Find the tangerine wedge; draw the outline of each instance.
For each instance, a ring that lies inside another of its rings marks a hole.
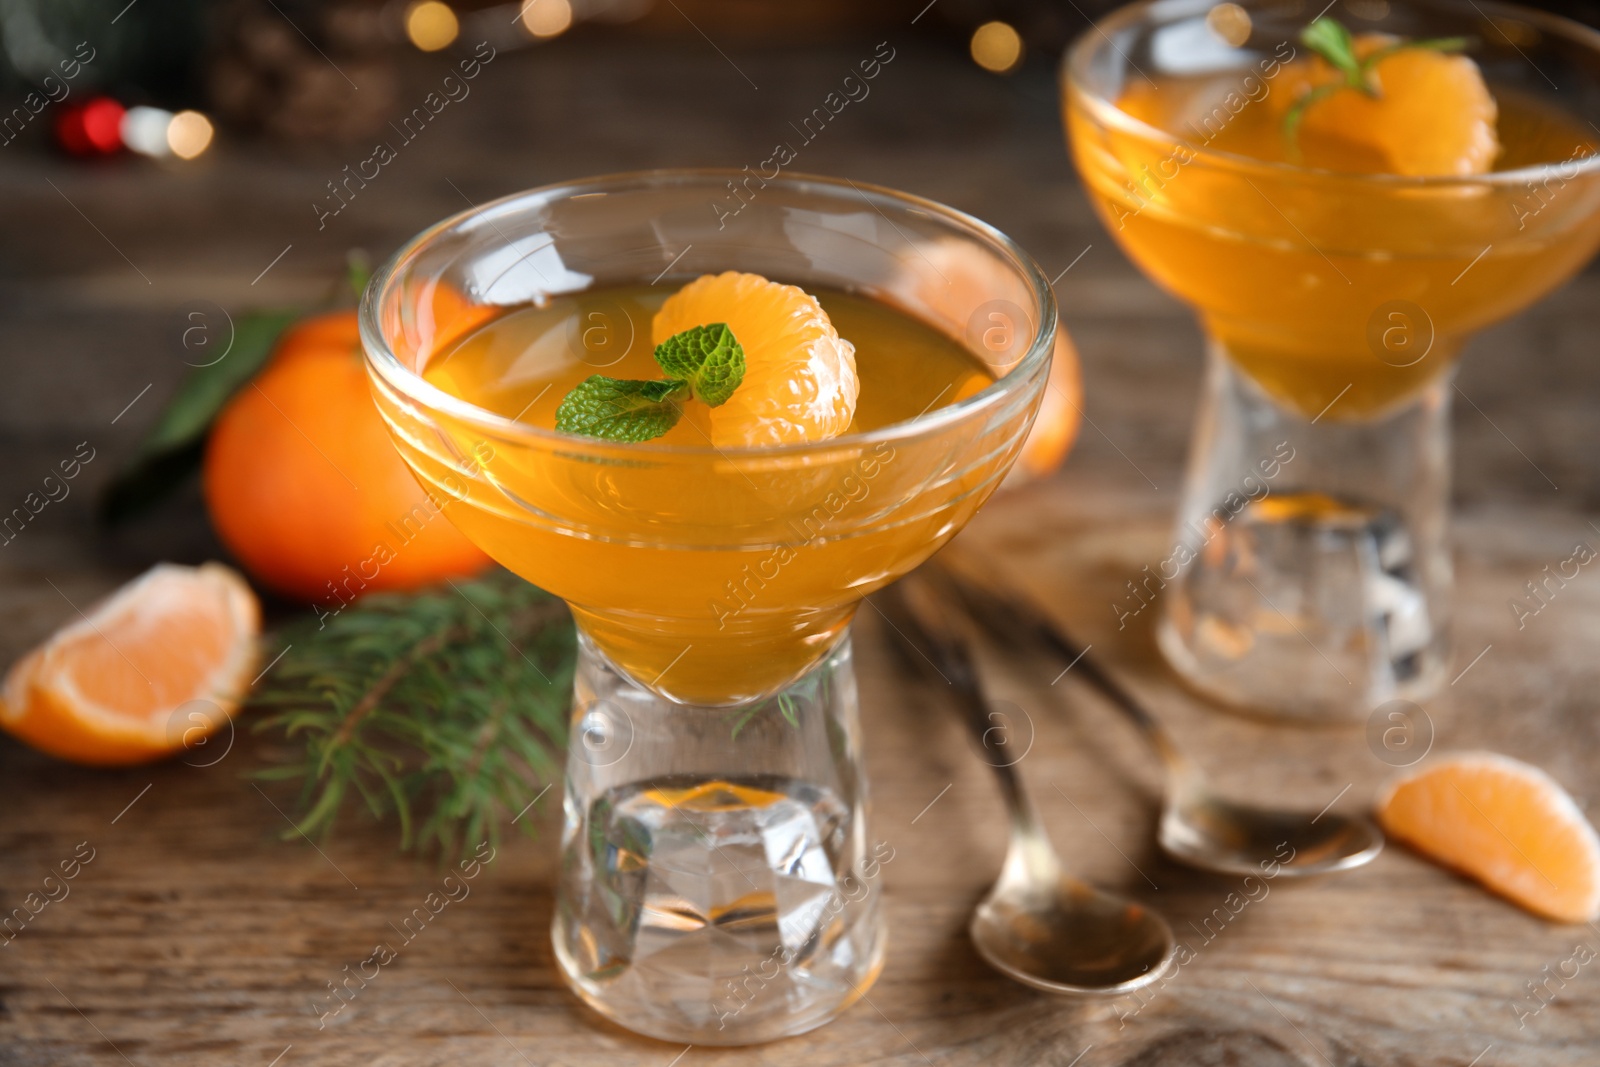
[[[773,282],[759,275],[731,271],[698,278],[667,299],[652,321],[653,344],[693,327],[725,322],[745,352],[746,369],[742,383],[726,402],[709,410],[709,436],[716,447],[760,447],[826,439],[845,432],[854,416],[859,389],[853,344],[841,339],[816,299],[795,286]]]
[[[256,597],[239,574],[220,564],[208,563],[197,568],[159,564],[62,629],[11,667],[0,693],[0,728],[41,751],[81,764],[123,766],[156,760],[200,742],[234,714],[247,690],[256,665],[260,612]]]
[[[1534,766],[1494,753],[1468,752],[1441,758],[1425,769],[1393,783],[1379,800],[1377,815],[1385,831],[1429,857],[1466,874],[1532,912],[1562,922],[1588,922],[1600,915],[1600,838],[1570,795],[1550,776]]]
[[[1349,88],[1334,92],[1308,107],[1299,131],[1308,160],[1334,155],[1343,165],[1334,169],[1367,170],[1410,176],[1466,176],[1489,172],[1500,150],[1497,132],[1497,106],[1475,62],[1468,57],[1419,47],[1403,47],[1376,61],[1371,74],[1376,96]],[[1357,54],[1364,57],[1393,44],[1393,39],[1382,35],[1364,35],[1357,39]],[[1310,80],[1313,85],[1335,81],[1339,76],[1319,57]]]

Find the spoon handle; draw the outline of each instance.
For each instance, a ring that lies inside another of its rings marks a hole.
[[[904,659],[931,678],[945,682],[955,693],[967,727],[982,756],[995,772],[1012,826],[1013,853],[1039,876],[1059,877],[1059,862],[1043,833],[1037,812],[1023,785],[1014,757],[991,742],[991,736],[1008,732],[1003,717],[990,708],[984,696],[968,640],[956,622],[957,614],[942,599],[937,588],[915,573],[902,579],[869,600],[882,614],[899,639]]]
[[[965,554],[959,555],[960,562],[952,565],[948,551],[925,566],[967,608],[970,614],[988,629],[1002,635],[1034,640],[1052,651],[1080,675],[1136,726],[1155,750],[1171,774],[1187,776],[1190,767],[1166,727],[1089,654],[1089,646],[1080,646],[1063,627],[1026,596],[1013,591],[991,573],[983,573],[981,580],[973,576],[975,566]]]

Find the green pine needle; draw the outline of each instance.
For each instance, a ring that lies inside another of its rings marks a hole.
[[[789,726],[798,729],[800,725],[800,715],[805,712],[807,703],[821,710],[831,699],[828,672],[816,671],[803,681],[772,697],[731,713],[730,718],[732,722],[731,739],[736,740],[743,729],[758,716],[775,708]]]
[[[502,571],[478,581],[455,583],[413,594],[371,594],[336,615],[299,624],[281,635],[291,648],[253,696],[251,706],[270,712],[255,730],[279,732],[297,751],[287,763],[258,772],[261,779],[300,782],[299,821],[283,837],[326,837],[353,800],[373,818],[397,821],[402,849],[437,850],[445,862],[453,861],[466,843],[498,839],[503,824],[523,811],[561,767],[576,648],[573,624],[563,602]],[[532,834],[534,819],[516,820],[523,831]]]

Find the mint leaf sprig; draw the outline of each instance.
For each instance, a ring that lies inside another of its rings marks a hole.
[[[1363,59],[1357,56],[1355,39],[1348,29],[1335,18],[1319,17],[1306,26],[1299,35],[1300,42],[1326,61],[1343,76],[1342,80],[1316,87],[1296,101],[1284,117],[1284,132],[1291,146],[1296,145],[1298,129],[1308,108],[1315,103],[1341,90],[1352,89],[1375,99],[1381,95],[1373,72],[1381,61],[1403,49],[1419,49],[1446,52],[1462,51],[1472,42],[1468,37],[1431,38],[1407,41],[1403,39],[1372,52]]]
[[[714,407],[725,403],[741,383],[745,372],[745,353],[727,324],[718,323],[694,327],[674,335],[656,347],[654,357],[669,378],[654,380],[628,380],[593,374],[570,391],[556,410],[557,431],[614,441],[641,442],[662,436],[675,426],[682,414],[682,403],[692,397]]]

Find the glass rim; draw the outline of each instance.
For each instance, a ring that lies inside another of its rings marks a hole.
[[[1545,178],[1558,171],[1565,180],[1600,170],[1600,150],[1575,158],[1474,175],[1419,176],[1344,172],[1252,157],[1204,146],[1136,118],[1087,85],[1082,73],[1099,45],[1111,45],[1109,33],[1145,20],[1154,9],[1161,8],[1163,16],[1174,13],[1202,14],[1219,0],[1137,0],[1092,23],[1066,51],[1058,68],[1061,88],[1075,91],[1091,102],[1106,121],[1140,137],[1181,147],[1193,153],[1195,160],[1266,173],[1296,175],[1384,188],[1443,189],[1487,185],[1517,185]],[[1487,19],[1491,13],[1527,22],[1589,49],[1600,59],[1600,32],[1559,15],[1500,0],[1473,0],[1473,5]],[[1410,6],[1440,8],[1448,6],[1435,0],[1404,0]],[[1265,5],[1264,0],[1241,0],[1247,10]]]
[[[519,422],[446,392],[400,360],[379,326],[379,309],[407,263],[439,238],[467,223],[514,206],[530,206],[595,194],[712,184],[720,191],[725,181],[746,175],[735,168],[662,168],[605,174],[544,185],[502,196],[440,220],[406,241],[371,277],[359,305],[359,328],[365,364],[404,397],[503,439],[572,451],[645,453],[661,457],[771,458],[801,456],[851,447],[901,441],[954,424],[999,403],[1031,382],[1037,367],[1051,357],[1060,325],[1053,289],[1036,261],[1011,238],[985,221],[936,201],[875,184],[806,173],[783,174],[765,184],[800,191],[825,191],[862,200],[881,213],[884,206],[917,209],[979,239],[1011,261],[1041,311],[1028,351],[1011,364],[1006,374],[974,394],[910,419],[873,430],[812,441],[766,446],[689,445],[615,441],[580,436]]]

